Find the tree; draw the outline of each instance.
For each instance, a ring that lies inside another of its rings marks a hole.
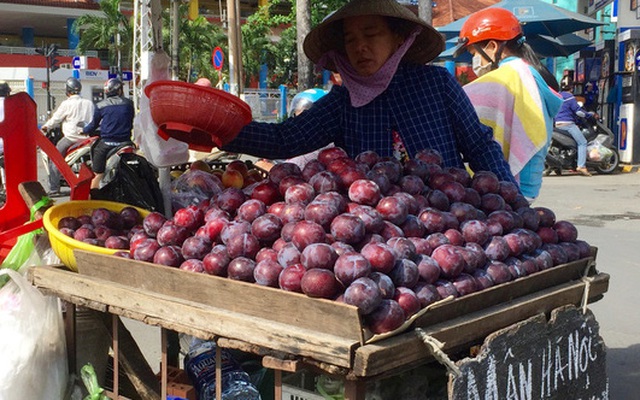
[[[207,77],[214,83],[218,80],[217,72],[213,69],[211,57],[213,49],[219,45],[227,55],[227,37],[219,26],[211,24],[205,17],[199,16],[193,20],[186,19],[188,5],[180,5],[179,14],[184,17],[180,19],[179,36],[179,41],[180,45],[179,54],[179,79],[189,82],[193,82],[200,77]],[[163,44],[165,49],[170,49],[171,33],[170,13],[168,9],[163,12]],[[225,69],[228,74],[228,66]]]
[[[260,7],[258,11],[247,18],[247,23],[242,26],[243,44],[243,61],[245,69],[245,76],[256,76],[263,62],[267,65],[270,75],[268,82],[269,87],[277,87],[281,84],[297,86],[298,59],[297,42],[304,40],[297,35],[295,2],[284,0],[271,0],[268,5]],[[346,4],[349,0],[296,0],[300,1],[310,1],[311,19],[311,27],[316,26],[331,12]],[[274,31],[280,31],[278,40],[270,39]],[[320,75],[314,75],[313,84],[320,84]]]
[[[270,77],[267,82],[269,87],[276,87],[292,78],[291,74],[286,72],[291,68],[291,49],[295,47],[295,40],[291,40],[291,35],[288,29],[292,24],[292,17],[290,12],[285,13],[279,12],[283,5],[288,6],[290,2],[281,0],[275,0],[260,8],[253,14],[248,17],[246,23],[242,25],[242,41],[244,74],[247,85],[252,77],[258,76],[262,64],[266,64],[270,73]],[[270,40],[274,30],[282,30],[278,40]]]
[[[74,22],[73,29],[75,33],[79,34],[79,40],[77,49],[78,53],[83,53],[90,49],[107,49],[109,56],[109,63],[114,66],[131,68],[132,61],[132,43],[133,31],[128,19],[121,13],[120,8],[121,0],[102,0],[100,3],[100,9],[105,16],[85,15],[81,16]]]

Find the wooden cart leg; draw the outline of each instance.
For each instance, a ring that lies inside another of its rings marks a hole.
[[[65,314],[64,321],[66,338],[68,361],[68,366],[70,373],[75,373],[77,364],[76,337],[76,308],[75,304],[65,301],[63,303],[65,307]]]
[[[113,358],[113,392],[116,399],[119,398],[119,344],[118,340],[119,322],[119,317],[113,313],[112,318],[112,331],[113,331],[112,335],[113,341],[112,340]]]
[[[141,399],[146,400],[155,400],[160,398],[160,384],[155,374],[147,362],[131,334],[123,323],[117,323],[118,330],[117,335],[118,343],[123,349],[123,354],[118,354],[118,366],[122,367]],[[107,313],[100,313],[104,325],[113,339],[113,328],[115,325],[113,319],[114,315]],[[115,318],[119,320],[119,316],[115,315]]]
[[[282,398],[282,370],[274,370],[274,399],[279,400],[283,399]]]
[[[220,347],[216,344],[216,369],[215,373],[216,377],[216,400],[222,400],[222,356]]]
[[[167,375],[168,357],[167,353],[168,343],[167,330],[163,328],[161,330],[161,351],[162,349],[161,358],[161,399],[167,399],[167,388],[168,380]]]
[[[365,392],[366,386],[364,381],[358,380],[345,380],[345,395],[344,400],[365,400]]]

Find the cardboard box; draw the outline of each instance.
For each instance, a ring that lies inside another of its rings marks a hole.
[[[167,383],[167,395],[175,396],[189,400],[197,400],[195,388],[190,385],[173,382]]]

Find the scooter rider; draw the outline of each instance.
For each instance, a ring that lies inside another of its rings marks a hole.
[[[564,100],[560,110],[557,114],[554,120],[556,129],[567,133],[574,139],[577,145],[577,166],[576,171],[584,176],[591,176],[591,174],[585,166],[586,162],[587,141],[580,129],[576,124],[577,120],[576,117],[587,118],[593,117],[596,113],[587,111],[579,105],[572,93],[573,85],[571,81],[563,82],[561,94]]]
[[[553,131],[553,119],[562,104],[562,100],[558,93],[551,89],[551,85],[558,86],[557,82],[546,68],[538,61],[537,57],[525,39],[520,22],[511,11],[501,8],[487,8],[469,16],[462,27],[459,36],[458,52],[467,51],[473,55],[473,69],[478,78],[463,87],[475,109],[481,122],[492,128],[494,138],[500,145],[513,175],[517,178],[522,194],[531,202],[538,196],[541,188],[545,157],[549,147]]]
[[[91,189],[98,189],[101,180],[105,171],[108,153],[113,149],[125,143],[131,142],[131,134],[133,126],[133,121],[135,113],[133,103],[130,99],[123,97],[123,84],[119,79],[113,78],[107,81],[104,88],[106,98],[97,104],[95,110],[92,121],[84,128],[84,133],[93,135],[99,127],[100,128],[99,139],[94,145],[91,156],[92,160],[92,168],[95,175],[91,183]]]
[[[65,90],[67,98],[60,105],[53,115],[40,129],[45,133],[50,129],[59,125],[61,126],[63,137],[57,142],[56,147],[63,156],[69,148],[76,143],[86,138],[83,133],[83,127],[91,120],[94,110],[94,106],[92,101],[83,98],[79,95],[82,89],[82,85],[78,79],[71,77],[65,81]],[[49,159],[49,191],[47,194],[52,197],[60,196],[60,173],[52,161]]]

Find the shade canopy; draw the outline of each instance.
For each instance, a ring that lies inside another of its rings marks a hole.
[[[532,48],[539,57],[565,57],[592,45],[594,43],[573,33],[569,33],[556,38],[544,35],[530,35],[526,37],[526,41]],[[457,57],[453,57],[457,38],[448,39],[446,44],[450,47],[439,55],[438,59],[450,60],[458,62],[471,62],[471,56],[469,52],[464,52]]]
[[[527,36],[527,41],[537,54],[542,57],[551,57],[568,56],[594,44],[590,41],[573,33],[569,33],[556,38],[544,35],[537,35]]]
[[[537,35],[541,35],[555,38],[570,33],[602,25],[603,23],[594,19],[539,0],[504,0],[487,8],[492,8],[497,7],[506,9],[512,12],[522,24],[523,29],[525,36]],[[449,39],[453,37],[457,37],[464,23],[468,17],[465,17],[437,29]]]

